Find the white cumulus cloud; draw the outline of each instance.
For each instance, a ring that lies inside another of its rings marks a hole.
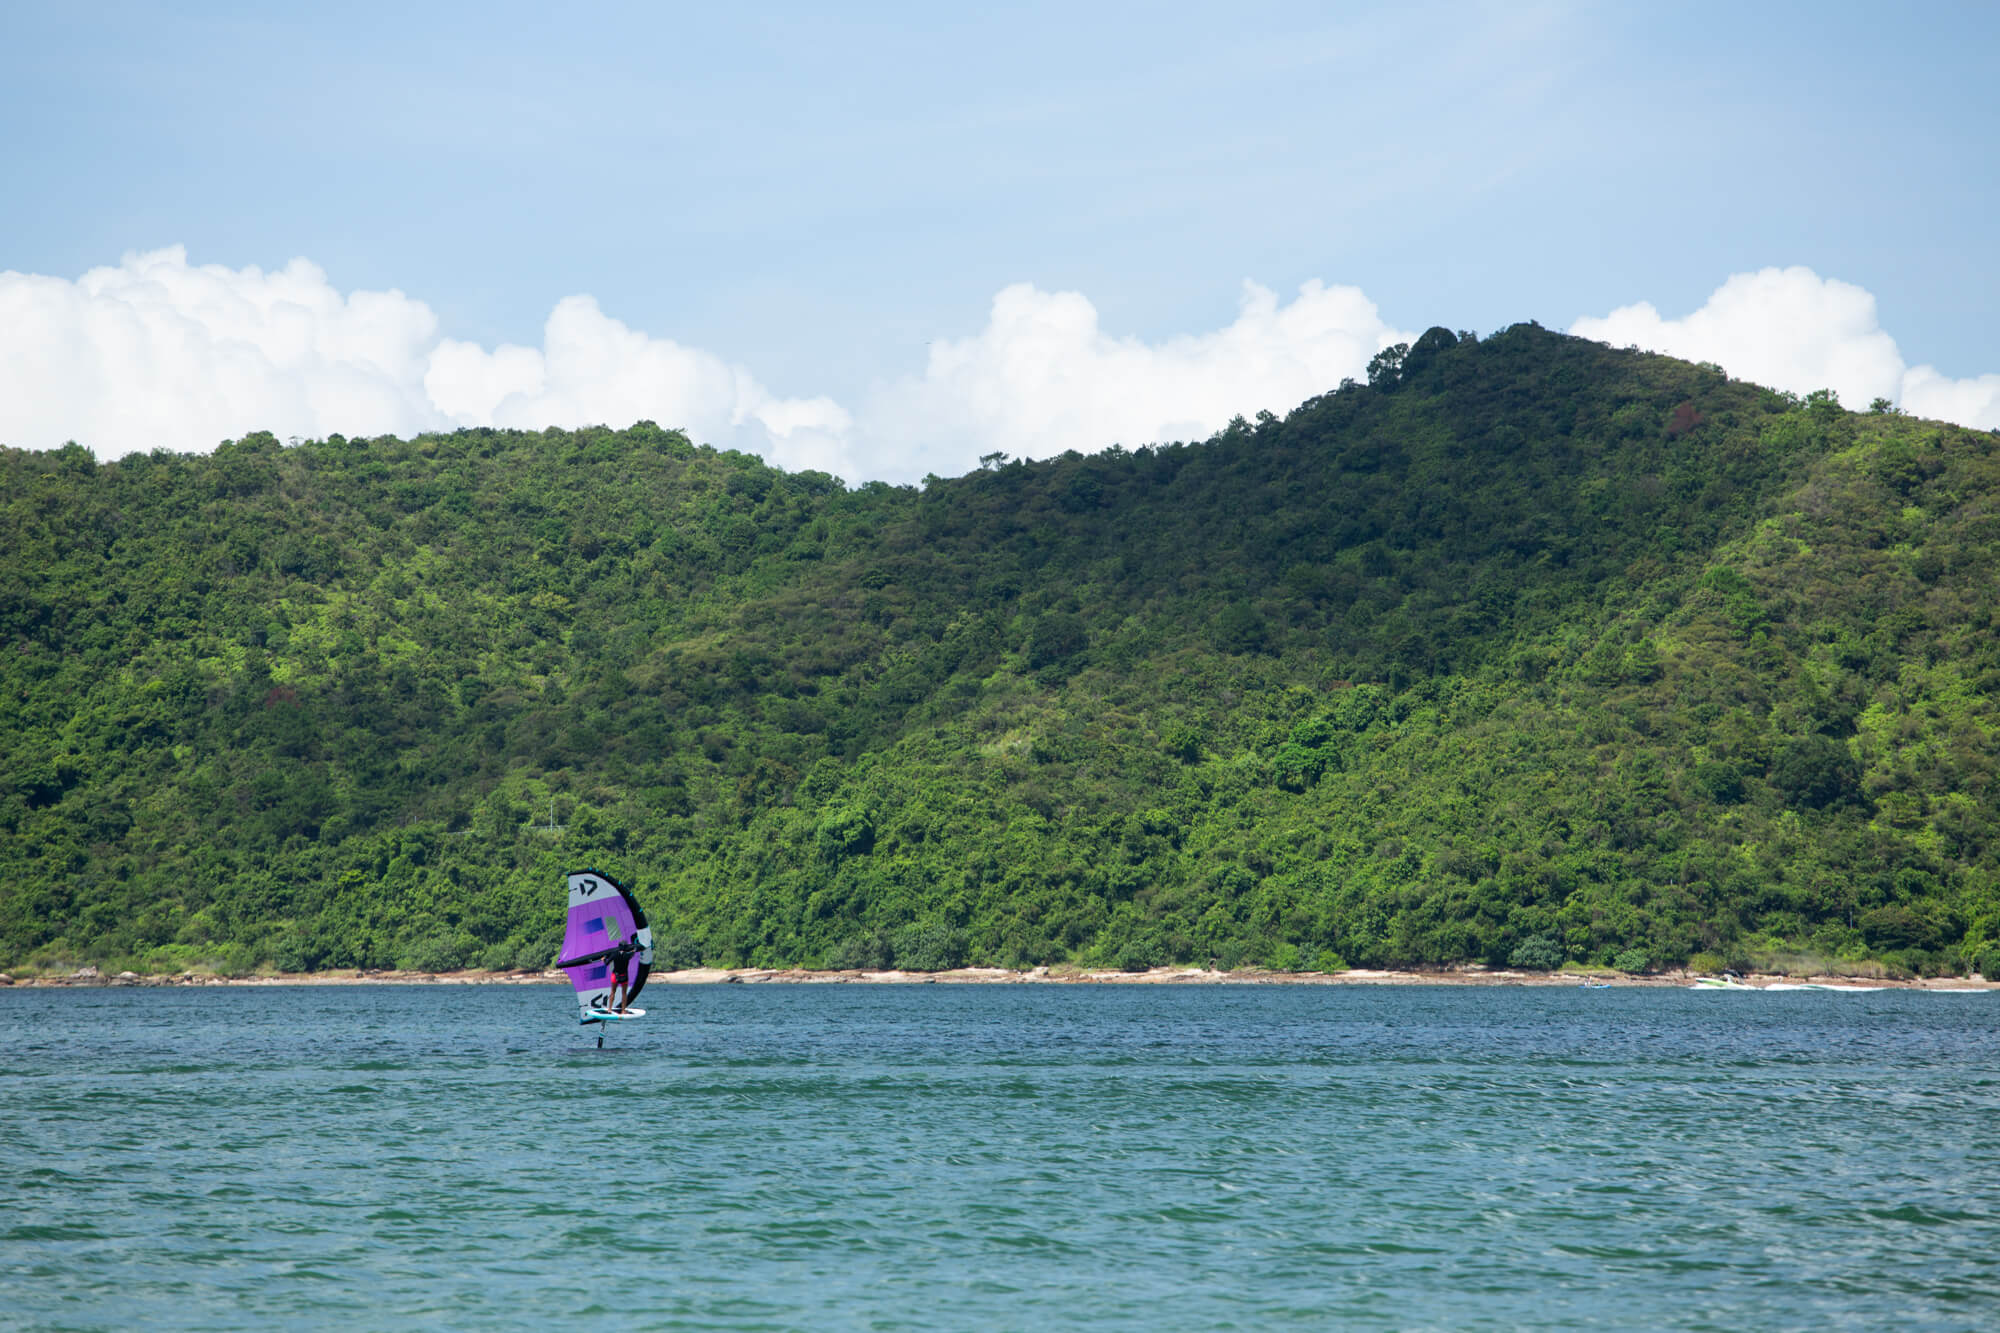
[[[995,297],[985,329],[971,337],[934,343],[924,374],[889,384],[869,405],[864,432],[876,446],[876,463],[903,478],[924,470],[949,475],[969,469],[980,455],[997,450],[1014,456],[1045,457],[1065,451],[1206,437],[1237,415],[1284,411],[1350,377],[1361,377],[1376,351],[1411,336],[1390,328],[1360,289],[1308,282],[1288,305],[1258,284],[1245,282],[1236,320],[1220,330],[1153,343],[1105,333],[1092,304],[1080,293],[1048,293],[1026,284],[1011,285]]]
[[[2000,429],[2000,374],[1990,373],[1967,379],[1951,379],[1929,366],[1920,366],[1904,372],[1900,406],[1913,415],[1991,429]]]
[[[1289,301],[1246,281],[1235,319],[1220,329],[1152,342],[1107,332],[1086,296],[1020,284],[999,291],[977,333],[935,341],[926,364],[880,383],[854,413],[828,396],[781,397],[740,364],[624,324],[583,294],[556,303],[537,346],[484,346],[443,336],[430,306],[401,292],[341,291],[304,258],[273,271],[195,265],[176,247],[132,255],[74,280],[0,271],[0,444],[49,449],[75,438],[106,458],[156,448],[197,452],[259,428],[284,436],[407,434],[465,426],[624,426],[643,418],[686,429],[699,442],[751,451],[788,470],[821,469],[855,481],[964,473],[989,451],[1029,457],[1208,436],[1234,416],[1287,409],[1364,371],[1376,351],[1412,335],[1392,328],[1359,288],[1308,283]],[[1979,426],[2000,426],[2000,374],[1954,381],[1928,366],[1906,367],[1867,290],[1794,267],[1733,276],[1694,314],[1669,320],[1644,303],[1575,322],[1572,333],[1721,363],[1733,373],[1799,392],[1832,386],[1851,407],[1887,396],[1911,412]]]
[[[1808,268],[1796,266],[1732,275],[1701,308],[1680,319],[1666,319],[1647,301],[1622,307],[1601,318],[1581,317],[1570,327],[1573,334],[1619,346],[1633,345],[1687,359],[1716,362],[1735,376],[1801,394],[1831,387],[1848,408],[1863,408],[1877,398],[1886,398],[1914,414],[1976,427],[2000,427],[2000,374],[1954,381],[1929,366],[1907,367],[1894,339],[1880,327],[1874,295],[1859,286],[1820,276]]]
[[[181,247],[127,256],[119,266],[93,269],[76,281],[0,272],[0,441],[24,447],[51,447],[73,438],[108,456],[160,447],[182,451],[211,448],[221,439],[261,428],[304,434],[333,430],[368,434],[445,424],[429,406],[420,384],[423,361],[435,337],[435,318],[427,307],[396,292],[339,294],[316,266],[301,258],[274,272],[189,265]]]
[[[769,393],[748,371],[707,352],[645,334],[603,314],[593,298],[573,295],[559,302],[546,322],[541,350],[503,345],[489,353],[473,344],[446,339],[435,349],[423,382],[431,401],[456,423],[537,429],[552,424],[606,423],[621,426],[646,418],[685,429],[699,442],[746,447],[782,467],[850,473],[857,462],[848,452],[849,416],[830,398],[784,399]]]
[[[590,297],[567,297],[549,315],[540,349],[504,345],[491,351],[440,336],[432,309],[399,291],[340,293],[319,267],[301,258],[276,271],[191,265],[182,246],[135,254],[72,281],[14,272],[0,273],[0,443],[48,449],[74,438],[106,458],[157,448],[196,453],[259,428],[284,436],[409,434],[464,425],[545,426],[626,425],[642,417],[685,428],[701,441],[754,451],[790,468],[852,469],[846,413],[828,399],[784,399],[764,389],[749,372],[710,354],[638,332],[605,315]]]
[[[1307,283],[1288,304],[1257,284],[1245,284],[1236,320],[1216,331],[1152,343],[1106,333],[1085,296],[1013,285],[996,295],[985,328],[968,338],[938,340],[925,367],[887,380],[858,417],[828,396],[784,397],[769,390],[745,367],[610,318],[590,296],[568,296],[549,313],[540,346],[482,346],[442,335],[430,306],[399,291],[341,293],[319,267],[301,258],[276,271],[191,264],[181,246],[135,254],[74,280],[0,272],[0,443],[46,449],[75,438],[106,458],[156,448],[196,452],[260,428],[284,436],[406,434],[464,426],[627,425],[641,417],[686,429],[697,441],[752,451],[787,469],[821,468],[854,481],[964,472],[994,448],[1022,457],[1209,435],[1235,415],[1284,410],[1363,371],[1373,353],[1399,338],[1359,289]]]

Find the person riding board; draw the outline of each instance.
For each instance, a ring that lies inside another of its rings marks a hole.
[[[630,992],[627,982],[627,972],[631,959],[641,951],[636,941],[628,940],[615,948],[606,959],[610,969],[611,989],[606,1001],[606,1007],[618,1013],[624,1013]]]

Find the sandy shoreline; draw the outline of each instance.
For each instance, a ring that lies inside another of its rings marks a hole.
[[[1624,987],[1686,988],[1697,975],[1681,971],[1638,976],[1606,971],[1549,973],[1489,969],[1391,970],[1354,969],[1338,973],[1284,973],[1259,970],[1233,971],[1163,967],[1144,972],[1043,967],[1022,971],[998,968],[965,968],[935,973],[892,971],[835,971],[800,969],[704,968],[651,974],[653,985],[742,984],[1046,984],[1069,985],[1344,985],[1511,986],[1577,987],[1585,984]],[[204,973],[142,976],[127,972],[108,977],[88,967],[66,976],[10,977],[0,974],[0,987],[114,987],[420,985],[565,985],[562,972],[498,972],[473,970],[445,973],[346,970],[304,974],[276,974],[226,978]],[[1755,973],[1742,979],[1751,987],[1805,982],[1840,987],[1979,991],[2000,989],[2000,984],[1976,978],[1936,978],[1908,981],[1826,975],[1807,977]]]

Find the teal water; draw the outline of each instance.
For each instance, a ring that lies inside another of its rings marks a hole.
[[[2000,1306],[2000,996],[1364,987],[756,986],[652,987],[647,1020],[618,1029],[599,1052],[554,987],[0,991],[0,1327],[371,1328],[399,1326],[776,1329],[1384,1327],[1963,1328],[1990,1326]]]

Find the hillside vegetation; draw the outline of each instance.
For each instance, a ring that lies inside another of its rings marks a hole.
[[[1009,462],[912,489],[783,472],[656,427],[224,444],[212,457],[0,450],[0,963],[175,970],[544,964],[555,949],[562,870],[590,863],[640,886],[671,964],[1224,963],[1280,966],[1740,962],[1804,954],[1926,973],[2000,968],[2000,638],[1992,621],[2000,537],[2000,440],[1992,434],[1774,393],[1705,368],[1526,327],[1479,340],[1437,329],[1336,392],[1197,443]]]

